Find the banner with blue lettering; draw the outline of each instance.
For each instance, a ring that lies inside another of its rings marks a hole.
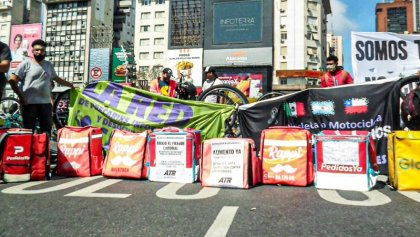
[[[225,130],[224,123],[226,119],[230,118],[235,108],[230,105],[206,103],[199,101],[186,101],[162,96],[145,91],[111,82],[98,81],[98,82],[90,84],[81,91],[74,91],[71,97],[70,112],[68,120],[68,125],[75,126],[85,126],[89,125],[102,128],[104,136],[103,142],[107,142],[112,130],[116,128],[131,131],[142,131],[146,129],[174,126],[182,128],[192,128],[200,130],[204,139],[209,138],[223,137]]]
[[[253,138],[259,149],[260,138],[260,134],[262,130],[270,126],[276,125],[287,126],[298,126],[314,133],[324,130],[365,130],[370,131],[375,141],[377,150],[377,160],[382,174],[387,174],[387,133],[393,130],[400,129],[400,124],[399,105],[400,81],[388,80],[380,80],[380,81],[354,85],[349,85],[330,88],[322,88],[309,89],[302,91],[260,102],[240,106],[239,111],[239,120],[242,131],[243,137]]]

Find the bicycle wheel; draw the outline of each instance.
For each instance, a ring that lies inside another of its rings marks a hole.
[[[217,98],[217,103],[227,104],[232,105],[240,105],[249,103],[248,99],[246,97],[241,91],[236,88],[229,85],[222,84],[224,85],[217,85],[213,86],[206,90],[202,92],[198,98],[199,101],[209,101],[209,99]]]
[[[11,97],[7,97],[0,100],[0,122],[2,122],[2,126],[6,128],[20,128],[23,126],[23,122],[21,112],[19,100],[15,98]]]
[[[244,94],[239,90],[229,85],[217,85],[211,87],[200,94],[198,98],[199,101],[205,101],[207,102],[212,101],[216,101],[219,103],[233,105],[237,106],[248,103],[248,100]],[[237,112],[238,114],[237,108],[232,115],[225,123],[225,137],[241,137],[241,132]]]
[[[257,101],[260,101],[273,98],[285,95],[285,93],[273,91],[268,93],[267,93],[258,98]]]
[[[410,92],[411,91],[416,88],[419,87],[420,81],[420,77],[418,76],[410,76],[405,78],[399,79],[402,80],[400,88],[400,95],[401,99],[404,99]]]
[[[70,93],[70,89],[69,89],[59,93],[54,101],[53,106],[53,121],[56,127],[56,129],[59,129],[65,126],[67,123],[68,118],[69,114],[69,107]]]

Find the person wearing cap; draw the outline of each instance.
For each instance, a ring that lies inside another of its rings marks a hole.
[[[150,87],[149,91],[157,94],[166,96],[171,97],[175,97],[175,93],[176,83],[175,81],[171,79],[172,75],[172,70],[169,68],[164,68],[161,73],[160,77],[157,78],[151,81]]]
[[[204,71],[205,76],[205,80],[202,86],[202,91],[204,91],[208,89],[213,86],[223,84],[223,83],[218,77],[214,68],[210,67],[206,67]],[[210,95],[205,98],[205,102],[213,103],[217,103],[218,101],[217,96],[215,95]]]

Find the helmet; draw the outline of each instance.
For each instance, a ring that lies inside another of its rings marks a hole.
[[[179,85],[177,88],[178,97],[179,99],[190,100],[194,100],[196,99],[196,95],[197,93],[196,88],[193,83],[185,81],[180,84]]]
[[[414,89],[404,98],[402,103],[401,106],[401,117],[403,122],[405,126],[411,130],[420,130],[420,90],[418,89]]]

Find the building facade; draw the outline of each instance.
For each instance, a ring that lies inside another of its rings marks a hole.
[[[59,0],[45,0],[44,20],[43,29],[44,39],[49,45],[46,59],[52,62],[58,75],[63,78],[76,84],[82,85],[94,79],[99,79],[108,80],[110,50],[111,50],[113,34],[113,15],[114,5],[112,0],[73,1]],[[92,61],[99,58],[104,60],[101,66],[92,66]],[[105,49],[104,58],[94,54],[100,52],[94,49]]]
[[[396,0],[393,2],[385,2],[376,4],[376,32],[390,32],[402,34],[406,33],[411,34],[414,32],[415,28],[414,29],[415,22],[413,17],[414,13],[413,8],[413,4],[412,0]]]
[[[334,34],[328,33],[327,34],[327,51],[326,55],[329,56],[329,55],[333,55],[337,56],[338,60],[338,65],[344,65],[343,56],[343,43],[342,36],[332,35]]]

